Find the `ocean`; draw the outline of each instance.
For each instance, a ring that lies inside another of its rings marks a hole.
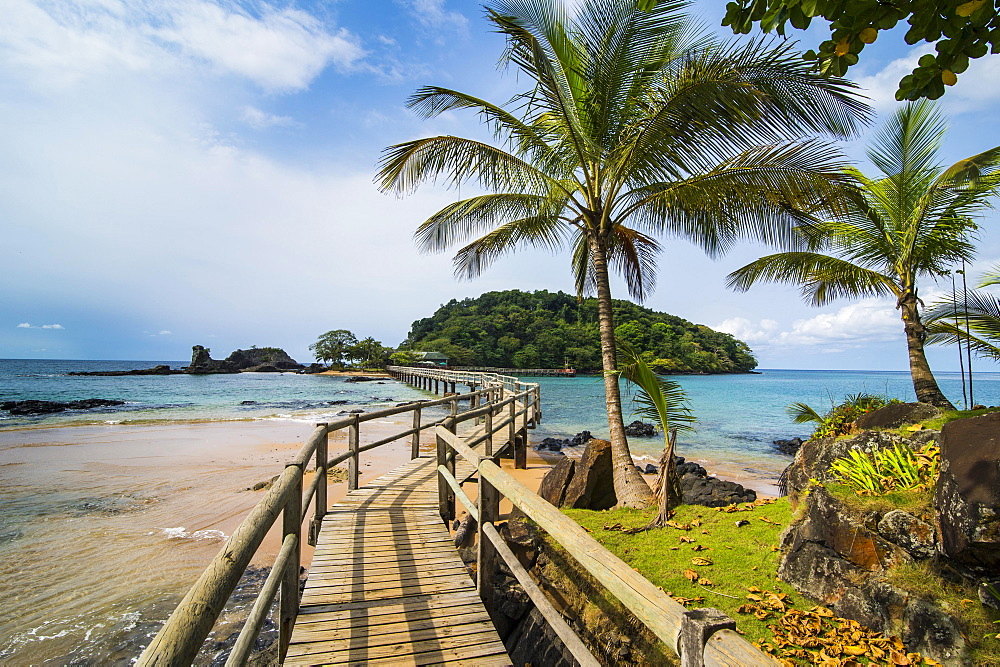
[[[290,374],[267,374],[94,377],[65,375],[71,371],[129,370],[164,363],[178,368],[185,362],[0,360],[0,401],[32,399],[65,401],[90,398],[125,400],[122,406],[33,417],[14,417],[0,411],[0,600],[0,661],[4,664],[129,664],[260,495],[245,489],[276,474],[311,432],[313,424],[350,409],[372,410],[431,395],[393,380],[350,384],[343,377]],[[914,400],[907,372],[763,370],[759,374],[674,377],[686,390],[698,422],[696,431],[681,435],[678,454],[702,463],[713,473],[767,492],[790,459],[774,450],[773,439],[809,435],[808,425],[794,425],[784,410],[792,402],[806,402],[821,412],[847,394],[865,391]],[[587,429],[600,438],[607,434],[600,377],[524,378],[541,384],[543,422],[530,434],[534,443],[546,437],[566,438]],[[976,403],[1000,405],[1000,373],[981,373],[975,377]],[[629,439],[637,460],[658,458],[662,438]],[[958,374],[938,374],[943,391],[956,403],[962,401]],[[405,458],[409,445],[402,444],[373,467],[362,466],[363,475]],[[386,422],[382,429],[404,429]]]

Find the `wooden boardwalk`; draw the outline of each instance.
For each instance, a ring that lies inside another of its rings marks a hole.
[[[365,664],[420,665],[440,664],[511,665],[510,661],[482,603],[467,568],[461,560],[438,510],[436,458],[424,455],[350,493],[325,516],[284,664]],[[459,464],[459,479],[472,472],[471,466]]]

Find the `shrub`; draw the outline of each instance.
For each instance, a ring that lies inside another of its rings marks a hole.
[[[851,488],[859,495],[881,495],[891,491],[913,489],[924,490],[930,487],[937,478],[940,458],[940,450],[934,443],[930,443],[917,453],[904,444],[900,443],[893,448],[879,451],[869,454],[856,450],[850,451],[848,456],[836,459],[831,465],[831,472],[844,484]]]
[[[857,394],[846,396],[844,402],[831,408],[825,415],[821,415],[805,403],[796,403],[789,406],[786,410],[796,423],[816,422],[818,425],[809,438],[815,438],[845,435],[852,430],[854,421],[863,415],[891,404],[900,403],[899,399],[861,392]]]

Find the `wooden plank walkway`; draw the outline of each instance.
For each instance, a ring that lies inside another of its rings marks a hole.
[[[417,665],[443,664],[512,665],[438,512],[436,458],[426,454],[350,493],[325,516],[284,664]],[[461,462],[458,479],[471,475],[472,466]]]

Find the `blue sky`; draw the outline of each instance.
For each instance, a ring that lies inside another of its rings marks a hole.
[[[573,290],[566,257],[530,252],[506,258],[473,283],[454,280],[448,255],[419,255],[410,238],[415,226],[455,194],[429,185],[403,199],[379,193],[371,182],[379,154],[386,145],[433,134],[481,134],[475,116],[455,114],[424,122],[405,110],[406,97],[421,85],[437,83],[501,102],[520,88],[516,76],[495,69],[503,41],[486,26],[479,4],[454,0],[342,0],[322,3],[224,2],[209,0],[7,0],[0,30],[0,226],[4,257],[0,265],[0,358],[187,359],[193,344],[209,345],[219,357],[238,347],[276,345],[307,362],[307,345],[325,330],[343,327],[393,346],[404,338],[413,320],[430,315],[441,303],[498,289]],[[762,367],[906,369],[900,322],[890,302],[841,302],[821,310],[804,305],[793,287],[764,286],[739,295],[725,290],[724,275],[765,252],[747,244],[715,262],[684,241],[669,241],[661,261],[661,280],[645,305],[735,333],[753,346]],[[950,162],[1000,143],[1000,57],[977,60],[942,100],[952,123],[943,160]],[[892,110],[896,82],[928,46],[907,47],[897,30],[866,49],[853,75],[881,113]],[[983,219],[979,259],[971,272],[1000,262],[998,216]],[[702,1],[693,7],[712,27],[720,23],[724,3]],[[954,349],[932,350],[933,367],[948,371],[958,366]],[[843,148],[864,168],[863,138]],[[818,32],[798,35],[804,44]]]

